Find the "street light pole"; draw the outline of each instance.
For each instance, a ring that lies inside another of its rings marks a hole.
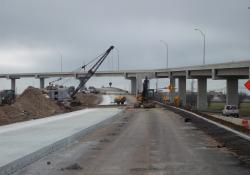
[[[117,52],[118,63],[117,67],[119,72],[120,68],[120,64],[119,66],[120,63],[119,56],[119,51],[116,47],[115,49]]]
[[[205,65],[205,61],[206,47],[206,38],[205,33],[201,30],[197,28],[195,30],[200,32],[203,38],[203,65]]]
[[[63,64],[62,55],[60,53],[61,59],[61,74],[62,72],[62,68]]]
[[[165,41],[161,40],[159,41],[162,42],[166,48],[166,66],[168,69],[168,45]]]

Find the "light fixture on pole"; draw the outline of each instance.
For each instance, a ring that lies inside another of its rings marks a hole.
[[[63,60],[62,55],[60,51],[58,51],[58,52],[60,56],[60,71],[61,75],[60,78],[62,78],[62,73],[63,69],[62,71],[63,67],[62,69],[63,65]]]
[[[159,41],[162,42],[166,48],[166,66],[168,69],[168,45],[165,41],[161,40]]]
[[[203,38],[203,66],[205,64],[205,60],[206,48],[206,38],[205,33],[201,30],[197,28],[195,28],[195,30],[200,32]]]

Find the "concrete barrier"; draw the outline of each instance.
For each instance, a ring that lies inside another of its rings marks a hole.
[[[242,127],[250,129],[250,125],[249,127],[250,121],[246,119],[245,119],[230,117],[220,115],[208,113],[210,115],[216,118],[232,123],[236,125],[242,126]]]
[[[83,137],[90,132],[94,130],[99,127],[103,126],[111,122],[116,118],[120,116],[123,111],[122,109],[121,112],[109,118],[98,123],[80,131],[70,136],[58,141],[43,148],[36,151],[21,158],[7,164],[1,167],[0,168],[0,175],[8,175],[13,173],[27,166],[40,159],[49,154],[62,148],[71,144],[75,141],[82,138]]]
[[[186,117],[190,117],[194,119],[197,118],[201,119],[207,123],[209,123],[216,126],[217,127],[222,128],[220,129],[225,130],[237,135],[245,140],[250,141],[250,135],[246,134],[234,129],[227,126],[214,121],[201,116],[201,115],[195,113],[184,109],[168,105],[162,103],[157,101],[154,102],[164,107],[176,113],[177,113],[186,118]]]

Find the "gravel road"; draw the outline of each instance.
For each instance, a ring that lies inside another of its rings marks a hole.
[[[97,175],[101,174],[106,175],[126,175],[130,174],[137,175],[144,174],[151,175],[149,174],[159,175],[163,174],[176,175],[212,175],[235,175],[250,174],[250,169],[241,165],[236,155],[235,155],[203,132],[188,122],[184,122],[183,118],[173,112],[160,108],[152,109],[127,109],[122,116],[111,123],[94,131],[81,140],[74,143],[70,146],[54,153],[17,172],[16,175],[29,175],[33,174],[54,175],[81,175],[85,174],[92,175]]]

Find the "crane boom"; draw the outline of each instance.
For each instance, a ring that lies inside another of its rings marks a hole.
[[[115,46],[111,46],[101,57],[91,68],[92,69],[89,69],[86,75],[82,78],[81,79],[80,84],[78,86],[71,95],[72,98],[74,98],[77,93],[87,82],[95,73],[106,58],[114,47]],[[84,66],[86,65],[82,66],[82,68],[86,67]]]

